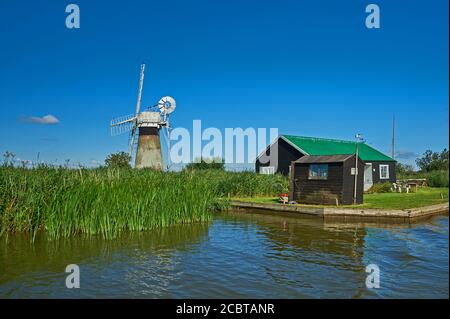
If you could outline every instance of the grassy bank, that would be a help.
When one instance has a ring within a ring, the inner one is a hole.
[[[106,238],[111,238],[123,231],[145,230],[176,224],[207,221],[211,218],[211,211],[219,203],[216,198],[232,196],[273,196],[287,189],[287,180],[282,177],[265,176],[252,173],[228,173],[220,171],[191,171],[175,173],[165,173],[148,170],[69,169],[44,167],[33,169],[25,169],[9,167],[0,167],[0,234],[19,232],[27,232],[34,235],[43,229],[51,238],[67,237],[76,234],[100,235]]]
[[[421,207],[444,203],[449,201],[449,188],[421,188],[415,193],[387,193],[365,194],[364,197],[364,204],[353,206],[340,206],[338,207],[355,208],[368,208],[391,209],[404,209]],[[260,203],[279,203],[278,198],[276,197],[255,197],[251,198],[247,197],[236,197],[232,199]],[[300,206],[311,207],[335,207],[337,206],[314,205],[307,205],[299,204]]]
[[[100,235],[105,238],[112,238],[124,231],[134,231],[154,229],[174,224],[179,224],[208,221],[211,217],[212,211],[227,203],[220,198],[233,198],[261,202],[277,202],[277,194],[288,192],[288,181],[286,177],[275,175],[262,175],[249,172],[233,173],[216,170],[203,170],[166,173],[149,170],[113,169],[70,169],[43,167],[32,169],[0,167],[0,235],[18,232],[30,233],[33,237],[40,231],[45,231],[50,238],[68,237],[77,234]],[[365,203],[355,207],[401,209],[431,205],[448,201],[448,188],[427,188],[411,194],[390,193],[365,195]]]

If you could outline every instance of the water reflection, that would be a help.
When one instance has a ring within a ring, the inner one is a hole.
[[[75,238],[58,241],[48,241],[42,236],[32,245],[27,237],[16,236],[0,241],[0,297],[50,297],[201,298],[321,298],[430,297],[448,298],[448,216],[440,216],[413,224],[393,224],[389,221],[377,220],[324,220],[316,218],[266,215],[256,211],[244,214],[232,212],[216,215],[212,223],[178,226],[142,233],[126,234],[119,239],[107,241],[96,238]],[[365,286],[365,267],[370,263],[377,263],[382,271],[381,290],[368,290]],[[64,267],[71,262],[81,266],[81,288],[77,290],[66,289]]]
[[[271,277],[278,279],[288,276],[295,278],[297,287],[310,285],[309,289],[299,289],[295,295],[301,298],[306,291],[308,297],[359,298],[448,298],[448,282],[449,278],[448,263],[448,215],[435,216],[409,221],[375,218],[329,218],[325,220],[305,217],[299,218],[290,214],[276,216],[257,211],[252,214],[247,210],[245,216],[240,213],[231,213],[228,218],[239,220],[247,220],[258,225],[264,235],[275,243],[275,249],[288,252],[276,256],[296,260],[296,266],[281,272],[275,267],[268,267],[267,271]],[[382,289],[376,290],[365,288],[365,267],[373,263],[379,265],[381,271]],[[304,264],[311,263],[313,267]]]
[[[0,239],[0,297],[61,297],[84,296],[97,297],[97,287],[102,289],[111,285],[112,289],[116,284],[128,283],[132,286],[142,276],[148,276],[158,278],[158,285],[164,286],[164,282],[169,282],[174,273],[169,276],[162,272],[158,273],[158,269],[170,272],[174,259],[173,252],[186,253],[206,236],[208,231],[208,222],[188,225],[180,225],[163,228],[148,232],[139,232],[125,233],[115,240],[104,240],[98,237],[78,236],[57,240],[49,240],[41,233],[33,243],[28,236],[19,234]],[[65,289],[65,267],[69,264],[79,264],[82,271],[83,292]],[[156,275],[145,273],[148,263],[152,266],[150,271],[156,271]],[[101,292],[104,297],[112,296],[106,291]],[[107,286],[96,285],[104,281]],[[26,291],[25,287],[29,288],[30,294]]]
[[[265,275],[277,284],[284,284],[288,286],[292,297],[316,297],[329,298],[333,297],[350,298],[355,296],[365,285],[365,266],[363,262],[364,248],[364,240],[366,233],[366,229],[357,224],[324,223],[322,219],[307,217],[276,216],[267,214],[253,213],[247,211],[245,215],[238,213],[230,213],[222,218],[229,220],[233,220],[237,223],[246,223],[257,226],[258,232],[265,239],[261,242],[270,249],[260,248],[265,251],[265,257],[270,261],[263,268]]]

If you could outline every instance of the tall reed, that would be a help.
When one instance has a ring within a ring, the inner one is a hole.
[[[189,171],[165,173],[151,170],[111,169],[71,169],[44,167],[28,169],[9,167],[0,167],[0,234],[7,234],[17,232],[28,232],[34,237],[38,231],[44,230],[49,237],[54,238],[66,237],[78,234],[100,235],[105,238],[112,238],[124,231],[133,231],[146,230],[176,224],[208,221],[211,217],[211,212],[219,197],[238,196],[274,195],[288,188],[286,178],[278,176],[265,176],[252,173],[231,173],[220,171]]]
[[[23,231],[27,231],[33,234],[40,230],[45,230],[48,235],[54,238],[71,236],[78,233],[99,234],[106,238],[110,238],[125,230],[145,230],[177,223],[184,223],[209,220],[210,216],[210,208],[215,200],[214,192],[205,180],[197,177],[191,173],[164,173],[147,170],[138,171],[128,170],[99,170],[35,169],[31,170],[11,168],[0,168],[0,233]]]

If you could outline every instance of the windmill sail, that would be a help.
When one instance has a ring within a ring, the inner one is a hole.
[[[131,131],[134,125],[135,125],[136,117],[133,113],[132,115],[129,115],[116,118],[112,120],[111,121],[111,136],[115,136]]]
[[[140,77],[139,86],[138,97],[136,107],[136,119],[139,115],[143,86],[144,79],[145,63],[143,63],[142,65],[141,63]],[[132,155],[135,139],[137,129],[135,124],[132,129],[132,134],[131,138],[129,154],[129,155],[131,159]]]

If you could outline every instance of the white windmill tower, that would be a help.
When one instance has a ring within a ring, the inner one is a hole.
[[[141,99],[143,86],[144,76],[145,64],[141,64],[138,98],[136,106],[136,113],[131,115],[119,117],[111,121],[111,134],[114,136],[131,131],[129,154],[132,158],[136,134],[138,130],[138,142],[135,160],[135,168],[146,168],[146,167],[163,170],[163,162],[160,138],[160,130],[170,128],[169,121],[169,114],[175,110],[176,104],[175,100],[169,96],[161,98],[159,102],[152,107],[148,108],[144,111],[140,112]]]

